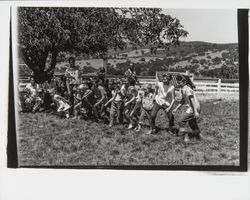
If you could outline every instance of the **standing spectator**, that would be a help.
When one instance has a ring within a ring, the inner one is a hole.
[[[105,75],[106,72],[104,67],[100,67],[98,72],[97,73],[97,78],[102,81],[102,85],[103,83],[105,87],[106,82]]]
[[[135,72],[134,65],[135,64],[131,63],[129,68],[125,73],[125,77],[127,78],[129,85],[134,86],[137,84],[140,86],[140,84],[137,77]]]
[[[76,90],[77,86],[80,82],[80,78],[81,76],[79,66],[75,66],[75,59],[74,57],[70,57],[69,60],[69,68],[67,68],[65,72],[66,82],[67,91],[68,93],[71,105],[72,106],[71,113],[73,113],[74,101],[74,91]]]

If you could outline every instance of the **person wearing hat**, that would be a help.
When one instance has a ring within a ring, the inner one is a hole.
[[[169,131],[171,131],[174,126],[174,115],[170,112],[169,108],[174,104],[175,94],[175,88],[173,84],[171,84],[172,76],[172,75],[168,73],[169,74],[163,74],[162,77],[162,82],[157,81],[156,86],[155,95],[154,99],[155,99],[154,105],[151,112],[150,129],[151,130],[147,133],[150,134],[155,133],[156,131],[155,121],[157,116],[158,111],[162,109],[163,110],[164,110],[169,120]]]
[[[201,110],[199,101],[193,89],[194,89],[194,85],[193,84],[187,76],[180,76],[176,78],[176,79],[181,88],[182,99],[177,106],[172,112],[174,115],[180,107],[186,104],[185,108],[185,112],[178,121],[178,125],[177,128],[179,132],[179,135],[184,135],[184,142],[189,142],[190,138],[189,137],[190,133],[186,127],[187,123],[189,125],[192,130],[192,133],[195,138],[200,139],[200,130],[197,123],[197,119],[199,118]]]

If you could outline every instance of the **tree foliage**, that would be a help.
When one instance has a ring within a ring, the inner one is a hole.
[[[58,55],[62,52],[67,52],[97,56],[105,58],[109,49],[125,49],[127,45],[131,45],[135,48],[139,46],[149,45],[153,53],[158,47],[165,48],[178,45],[180,37],[186,37],[188,33],[183,28],[179,20],[168,15],[162,14],[161,9],[141,8],[68,8],[46,7],[20,7],[18,10],[18,17],[19,35],[18,33],[20,55],[28,66],[33,70],[36,82],[41,83],[51,78],[56,64]]]

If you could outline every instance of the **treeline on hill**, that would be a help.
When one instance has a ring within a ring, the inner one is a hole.
[[[186,72],[187,70],[191,73],[194,73],[196,77],[204,77],[219,78],[234,79],[239,78],[238,53],[238,48],[237,44],[215,44],[203,42],[181,42],[180,46],[174,47],[167,49],[159,49],[155,52],[150,51],[149,47],[143,47],[139,49],[134,49],[133,47],[129,47],[125,50],[110,51],[108,57],[109,62],[107,65],[107,73],[110,75],[123,75],[129,67],[131,63],[134,63],[137,75],[144,76],[155,76],[156,71],[165,71]],[[83,73],[93,73],[97,71],[91,59],[98,59],[98,57],[91,57],[81,54],[75,59],[80,60],[88,60],[84,66],[80,66]],[[61,53],[57,58],[58,63],[64,63],[67,67],[67,53]],[[64,72],[65,68],[61,69],[56,68],[55,71],[62,73]],[[27,71],[23,65],[20,71]],[[129,57],[133,51],[134,53],[133,57]],[[122,59],[125,62],[117,62]],[[110,64],[116,62],[116,64]]]
[[[138,55],[138,62],[134,62],[135,68],[137,75],[144,76],[154,76],[157,71],[167,71],[184,72],[188,71],[195,74],[195,76],[202,77],[220,78],[233,79],[239,78],[238,53],[238,49],[237,44],[214,44],[202,42],[182,42],[180,46],[171,48],[168,50],[159,50],[154,53],[144,53],[145,48],[136,50]],[[122,75],[129,67],[132,62],[128,57],[126,62],[122,63],[117,63],[116,66],[109,63],[107,67],[108,74],[115,75]],[[117,58],[118,53],[115,56],[110,54],[109,59],[123,59],[121,58]],[[127,52],[122,52],[122,54],[125,58],[129,51]],[[156,59],[150,59],[147,62],[146,59],[151,57]],[[86,72],[93,72],[93,68]]]

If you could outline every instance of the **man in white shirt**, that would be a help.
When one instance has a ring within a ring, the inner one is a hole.
[[[150,134],[154,133],[156,132],[155,121],[159,110],[163,109],[168,117],[169,121],[169,129],[171,132],[171,129],[174,125],[174,116],[170,110],[169,108],[173,105],[175,97],[174,86],[169,82],[173,79],[172,78],[171,74],[163,74],[162,77],[162,82],[158,82],[156,83],[155,98],[155,102],[151,112],[151,116],[150,125],[151,127],[149,132],[147,133]]]
[[[75,66],[75,59],[74,57],[70,57],[69,60],[69,68],[67,68],[65,72],[66,82],[67,91],[70,99],[71,107],[72,105],[70,112],[73,113],[74,101],[74,89],[78,86],[80,82],[80,78],[81,76],[79,66]]]

